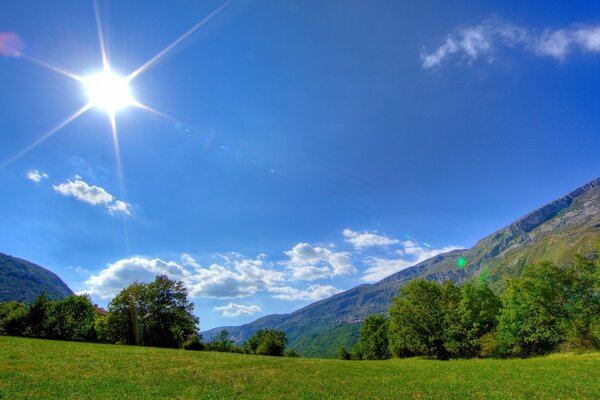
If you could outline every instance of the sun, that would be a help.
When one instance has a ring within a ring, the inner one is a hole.
[[[100,73],[83,79],[82,83],[89,98],[90,104],[110,113],[115,113],[129,106],[137,104],[133,96],[127,79],[116,74],[109,70],[106,70]]]

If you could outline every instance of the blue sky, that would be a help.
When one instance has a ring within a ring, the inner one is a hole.
[[[59,274],[76,292],[87,292],[103,306],[122,286],[163,273],[185,281],[192,295],[203,328],[247,322],[266,314],[288,312],[336,292],[389,275],[439,251],[468,246],[537,207],[600,175],[600,98],[600,4],[592,2],[552,2],[542,6],[520,2],[276,1],[231,2],[131,82],[134,99],[165,114],[157,115],[135,107],[123,108],[116,116],[123,178],[119,177],[110,123],[105,110],[92,108],[25,154],[19,153],[89,102],[82,84],[39,63],[44,62],[86,77],[102,71],[102,61],[92,1],[10,1],[3,2],[0,23],[0,54],[0,251],[33,261]],[[123,2],[98,0],[98,8],[112,70],[125,77],[225,3],[215,1]]]

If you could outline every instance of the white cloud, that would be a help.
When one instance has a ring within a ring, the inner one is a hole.
[[[283,300],[288,300],[292,301],[297,300],[306,300],[315,301],[330,297],[342,291],[332,286],[312,285],[303,290],[287,286],[275,287],[269,288],[269,292],[275,293],[273,297]]]
[[[49,178],[48,174],[47,173],[36,170],[33,170],[26,172],[26,178],[36,183]]]
[[[68,180],[67,182],[57,185],[53,185],[54,190],[63,195],[73,197],[78,200],[95,206],[102,206],[111,214],[121,213],[127,215],[131,215],[131,205],[122,201],[117,199],[100,186],[90,186],[78,176],[76,176],[74,181]]]
[[[294,279],[311,281],[324,278],[351,274],[356,273],[356,268],[352,263],[349,252],[335,252],[326,248],[311,245],[307,243],[299,243],[292,249],[284,253],[290,258],[283,263],[292,274]]]
[[[546,29],[540,34],[532,29],[520,27],[494,19],[490,19],[480,24],[468,27],[460,27],[447,36],[442,45],[430,52],[423,51],[421,55],[422,67],[426,69],[440,67],[444,61],[453,57],[461,61],[471,63],[480,58],[484,58],[491,62],[494,58],[494,54],[500,47],[516,48],[539,55],[552,57],[563,61],[570,52],[577,51],[596,53],[600,52],[600,26],[583,26],[573,25],[559,30]]]
[[[394,273],[419,263],[437,255],[461,248],[457,246],[449,246],[439,249],[433,249],[421,247],[413,241],[406,241],[402,243],[402,249],[395,251],[399,257],[393,258],[367,257],[364,261],[370,267],[365,270],[361,280],[368,282],[373,282],[378,281]]]
[[[221,312],[223,317],[235,317],[245,315],[252,315],[258,312],[261,312],[262,310],[259,306],[255,305],[244,305],[240,304],[230,303],[225,306],[214,307],[213,310]]]
[[[186,261],[181,264],[173,261],[164,261],[160,259],[152,259],[139,256],[121,260],[109,265],[97,274],[90,277],[85,283],[88,293],[104,299],[110,299],[125,287],[134,282],[150,282],[159,274],[163,274],[177,280],[183,281],[189,291],[191,297],[203,297],[227,299],[247,297],[281,283],[285,281],[285,274],[265,268],[263,259],[246,259],[236,254],[223,265],[215,263],[206,268],[202,267],[188,253],[181,256]]]
[[[345,240],[353,245],[355,249],[363,249],[369,247],[384,247],[400,243],[400,241],[396,239],[392,239],[385,235],[380,235],[376,232],[359,232],[353,231],[349,229],[344,229],[342,233],[345,238]]]

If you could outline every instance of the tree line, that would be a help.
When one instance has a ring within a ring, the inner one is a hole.
[[[509,281],[508,288],[499,297],[488,288],[485,282],[467,283],[459,287],[448,280],[442,284],[422,279],[409,282],[391,302],[387,315],[370,316],[364,321],[358,342],[350,352],[342,348],[338,357],[344,359],[386,359],[392,357],[427,356],[439,359],[485,357],[527,357],[569,350],[600,350],[600,269],[597,262],[578,255],[567,265],[544,262],[527,267],[519,278]]]
[[[206,350],[223,351],[262,355],[280,356],[284,355],[293,356],[297,354],[292,350],[286,351],[288,341],[284,332],[265,329],[259,331],[242,346],[236,346],[227,331],[223,331],[209,343],[204,343],[198,331],[199,319],[193,313],[193,304],[188,299],[188,292],[182,282],[170,279],[163,275],[158,275],[152,283],[134,283],[122,290],[109,304],[106,312],[93,304],[89,296],[85,295],[81,296],[73,295],[58,301],[49,301],[44,292],[28,305],[18,302],[0,303],[0,335],[23,336],[37,338],[173,348],[183,348],[189,350]]]

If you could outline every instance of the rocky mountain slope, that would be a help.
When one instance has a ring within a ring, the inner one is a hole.
[[[73,294],[72,290],[56,275],[48,270],[30,262],[1,253],[0,254],[0,302],[18,301],[27,303],[32,301],[44,291],[50,300],[58,300]]]
[[[396,295],[401,287],[412,279],[421,278],[442,282],[448,279],[459,284],[471,279],[485,280],[491,288],[499,292],[506,286],[507,280],[520,274],[526,265],[544,260],[568,262],[575,253],[586,254],[593,253],[600,234],[600,177],[568,194],[530,213],[508,226],[479,241],[472,248],[452,251],[432,258],[396,273],[374,284],[361,285],[331,297],[309,305],[292,313],[283,315],[269,315],[242,326],[217,328],[203,333],[205,339],[209,339],[222,329],[227,329],[236,341],[243,342],[259,329],[266,328],[284,330],[290,340],[290,345],[304,356],[335,357],[340,346],[352,347],[357,338],[361,321],[368,315],[385,312],[392,297]],[[457,263],[462,256],[467,263],[460,269]]]

